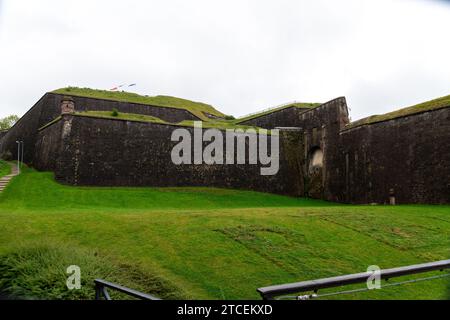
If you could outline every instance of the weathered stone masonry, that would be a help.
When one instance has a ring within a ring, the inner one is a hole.
[[[34,161],[35,147],[38,129],[48,124],[61,114],[61,103],[65,96],[60,94],[46,93],[4,136],[3,142],[0,146],[0,154],[10,151],[14,158],[17,157],[16,144],[16,140],[23,140],[26,146],[24,156],[24,162],[31,163]],[[196,116],[186,110],[176,108],[162,107],[133,103],[129,103],[85,97],[71,96],[76,107],[76,111],[112,111],[115,107],[119,112],[141,114],[154,116],[166,121],[176,123],[185,120],[200,120]]]
[[[446,107],[436,110],[408,115],[385,121],[357,126],[349,126],[348,112],[345,98],[339,98],[311,109],[288,108],[254,118],[249,124],[271,129],[277,127],[296,127],[282,129],[280,139],[280,172],[275,176],[260,176],[260,166],[250,165],[174,165],[169,156],[175,143],[170,140],[172,131],[177,127],[173,125],[88,117],[73,114],[69,111],[61,115],[62,95],[46,94],[16,125],[1,138],[1,152],[10,151],[15,156],[17,139],[23,139],[26,145],[25,161],[40,170],[53,171],[57,180],[62,183],[74,185],[135,186],[209,186],[246,189],[299,196],[306,196],[339,202],[354,203],[388,203],[391,197],[395,197],[396,203],[450,203],[450,108]],[[95,110],[110,111],[115,108],[124,113],[141,113],[159,117],[167,121],[196,120],[195,116],[185,110],[138,105],[86,98],[72,97],[76,111]]]
[[[253,118],[239,123],[243,125],[255,126],[268,129],[273,129],[276,127],[296,127],[298,124],[299,115],[309,109],[306,108],[300,108],[293,106],[281,110]]]
[[[341,185],[340,192],[335,192],[342,201],[356,203],[382,203],[387,202],[389,193],[393,192],[398,203],[450,203],[450,108],[444,108],[438,110],[362,126],[342,131],[339,135],[342,155],[341,170],[344,174]]]
[[[390,196],[394,196],[397,203],[422,203],[439,204],[450,203],[450,106],[435,110],[403,116],[389,120],[352,127],[349,124],[347,106],[344,98],[339,98],[318,107],[300,113],[296,122],[303,137],[301,161],[304,195],[338,202],[355,203],[389,203]],[[324,153],[322,167],[312,171],[310,167],[312,156],[317,149]],[[264,121],[252,120],[261,125],[267,123],[270,128],[270,115],[263,115]],[[274,123],[280,124],[280,114],[274,114]]]
[[[298,192],[289,182],[292,170],[289,163],[283,159],[280,160],[280,170],[276,176],[261,176],[259,165],[174,165],[171,159],[171,151],[176,142],[171,141],[172,131],[180,127],[170,125],[106,119],[66,114],[57,122],[40,131],[37,141],[37,151],[34,165],[38,170],[54,170],[56,179],[62,183],[74,185],[131,186],[207,186],[237,188],[287,194],[297,194]],[[284,149],[289,147],[286,142],[281,147],[281,154],[284,154]],[[190,131],[193,136],[193,127],[184,127]]]

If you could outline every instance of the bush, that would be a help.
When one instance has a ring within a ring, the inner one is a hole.
[[[186,297],[181,290],[162,278],[142,271],[132,266],[118,263],[107,256],[101,256],[95,251],[87,251],[63,245],[55,247],[39,244],[33,247],[19,247],[13,252],[0,256],[0,293],[9,297],[17,299],[74,300],[89,300],[95,298],[94,279],[99,278],[118,283],[146,293],[153,294],[164,299],[180,299]],[[81,290],[69,290],[66,285],[67,275],[66,270],[69,265],[78,265],[81,269]],[[111,298],[116,299],[129,299],[130,297],[110,290]]]
[[[11,161],[13,160],[13,156],[11,152],[9,151],[7,151],[1,155],[0,158],[6,161]]]
[[[112,113],[113,118],[114,117],[118,117],[119,115],[119,113],[117,109],[115,108],[113,108]]]
[[[235,120],[235,117],[231,115],[227,115],[226,117],[225,115],[225,120]]]

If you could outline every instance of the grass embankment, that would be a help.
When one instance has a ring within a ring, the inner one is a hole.
[[[159,118],[152,116],[136,114],[117,112],[117,114],[113,115],[113,112],[105,111],[87,111],[83,112],[77,112],[76,115],[81,116],[92,117],[130,121],[146,122],[151,123],[171,125],[186,127],[194,127],[194,121],[189,120],[185,120],[178,123],[170,123],[163,120]],[[245,130],[249,129],[262,130],[264,129],[252,126],[237,125],[230,121],[220,120],[211,120],[207,121],[202,121],[202,128],[211,128],[224,130],[229,129],[240,129]]]
[[[345,128],[352,128],[364,125],[369,124],[391,120],[397,118],[415,114],[424,112],[429,111],[436,110],[447,107],[450,107],[450,95],[435,99],[412,106],[400,109],[395,111],[380,115],[374,115],[351,123]]]
[[[8,162],[4,161],[5,160],[0,160],[0,178],[5,176],[11,173],[11,167]]]
[[[67,88],[63,88],[52,91],[52,93],[62,94],[70,96],[77,96],[101,99],[134,103],[146,104],[155,106],[166,107],[170,107],[180,109],[184,109],[189,111],[204,121],[208,121],[210,119],[203,113],[205,112],[218,117],[225,117],[225,115],[210,105],[203,103],[175,97],[159,95],[157,96],[144,96],[134,93],[122,91],[110,91],[93,89],[87,88],[69,87]]]
[[[91,188],[63,186],[54,182],[50,173],[40,173],[27,169],[15,178],[0,197],[0,286],[11,295],[31,297],[72,299],[93,298],[92,279],[102,278],[166,298],[190,298],[225,299],[260,298],[255,291],[257,287],[364,271],[370,265],[378,265],[383,268],[400,266],[449,258],[450,238],[450,206],[351,206],[244,191],[203,188]],[[362,293],[339,298],[362,298],[443,299],[450,298],[450,281],[441,279],[379,290],[366,294]],[[65,286],[67,265],[81,266],[83,290],[69,292]]]

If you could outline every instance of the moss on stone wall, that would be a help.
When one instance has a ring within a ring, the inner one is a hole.
[[[102,111],[86,111],[84,112],[78,112],[74,114],[77,116],[94,117],[115,120],[131,121],[153,123],[170,125],[175,126],[190,127],[194,127],[194,121],[188,120],[183,121],[178,123],[171,123],[163,120],[156,117],[146,115],[126,113],[121,113],[119,112],[117,116],[113,116],[112,112]],[[237,125],[231,122],[227,121],[218,121],[211,120],[207,121],[202,121],[202,128],[211,128],[223,130],[230,129],[239,129],[243,130],[254,129],[258,131],[264,129],[252,126]],[[56,121],[59,119],[56,119],[42,128],[44,128]]]
[[[190,112],[201,119],[206,121],[209,119],[205,113],[221,118],[225,118],[225,115],[210,105],[203,103],[175,97],[159,95],[160,96],[143,96],[135,93],[100,90],[86,88],[69,87],[55,90],[52,93],[92,98],[125,102],[134,103],[145,104],[154,106],[184,109]]]
[[[411,115],[429,111],[436,110],[447,107],[450,107],[450,95],[432,100],[425,102],[409,107],[400,109],[395,111],[380,115],[374,115],[351,123],[347,125],[345,129],[352,128],[368,124],[391,120],[397,118]]]
[[[300,151],[304,148],[303,134],[299,131],[281,131],[281,139],[283,150],[283,154],[289,168],[291,175],[289,184],[291,184],[294,191],[295,189],[295,195],[299,196],[303,196],[305,192],[305,186],[303,176],[304,159]]]
[[[322,105],[319,103],[304,103],[299,102],[295,103],[289,104],[283,106],[267,110],[253,114],[239,118],[233,121],[236,123],[240,123],[257,118],[263,116],[267,115],[286,109],[294,107],[299,109],[303,109],[307,110]]]

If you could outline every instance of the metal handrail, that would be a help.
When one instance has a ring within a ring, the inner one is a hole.
[[[327,278],[273,286],[265,287],[257,289],[258,292],[264,300],[269,300],[273,299],[277,296],[288,294],[299,293],[308,291],[312,291],[316,292],[320,289],[336,287],[346,285],[366,282],[375,273],[371,272],[362,272],[364,273],[359,273]],[[415,265],[381,270],[379,274],[380,279],[388,279],[397,277],[440,270],[450,269],[450,260],[444,260],[440,261]]]
[[[112,300],[108,292],[108,288],[121,292],[138,299],[145,300],[162,300],[154,296],[137,291],[129,288],[100,279],[94,280],[95,286],[95,300]]]

